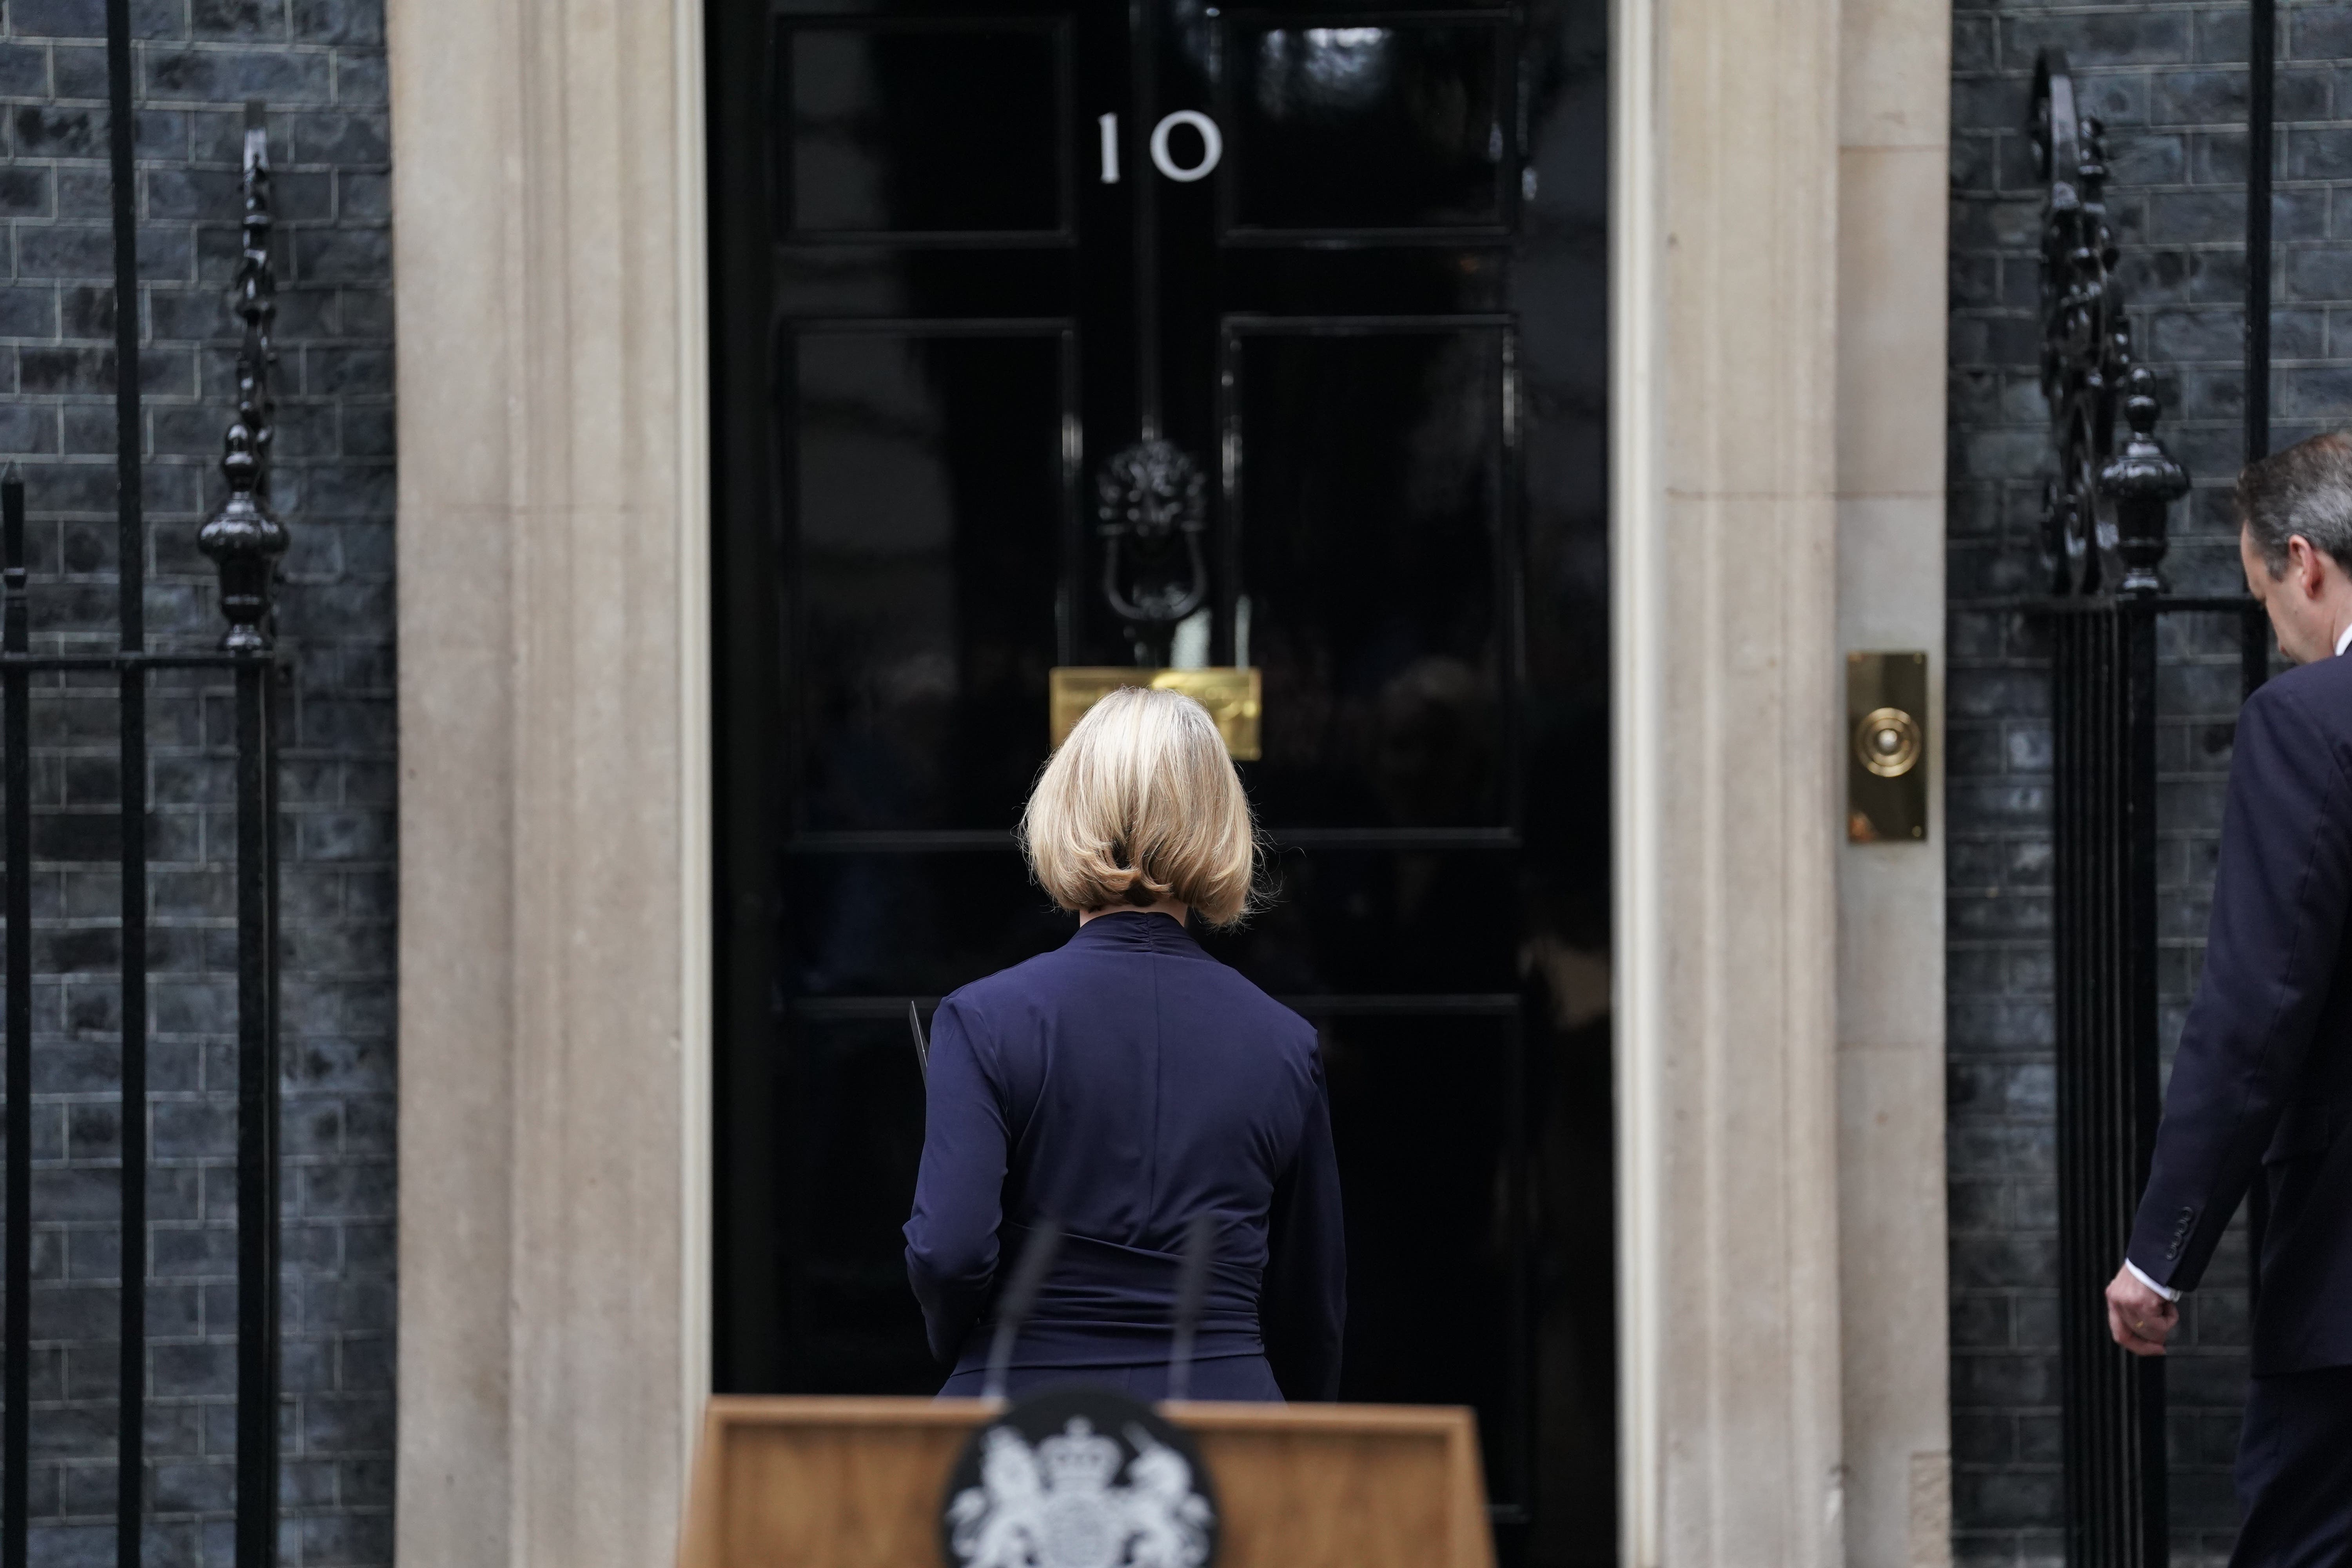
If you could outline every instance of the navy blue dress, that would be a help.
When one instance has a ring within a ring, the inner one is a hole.
[[[1149,1400],[1164,1391],[1179,1253],[1194,1215],[1214,1215],[1217,1239],[1191,1384],[1194,1398],[1328,1400],[1337,1394],[1345,1287],[1341,1212],[1327,1096],[1313,1027],[1202,950],[1179,922],[1163,913],[1123,910],[1091,920],[1063,947],[962,988],[942,1001],[932,1023],[926,1137],[905,1256],[935,1356],[955,1366],[942,1394],[978,1394],[993,1331],[992,1296],[1031,1226],[1050,1215],[1066,1230],[1055,1263],[1014,1349],[1012,1392],[1066,1379],[1111,1384]]]

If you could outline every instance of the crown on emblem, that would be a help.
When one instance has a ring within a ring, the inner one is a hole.
[[[1082,1416],[1073,1416],[1059,1436],[1046,1438],[1037,1446],[1037,1452],[1049,1485],[1057,1490],[1066,1487],[1086,1489],[1108,1487],[1122,1461],[1118,1441],[1095,1432],[1089,1421]]]

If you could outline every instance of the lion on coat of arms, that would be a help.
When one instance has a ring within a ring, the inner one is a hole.
[[[1059,1434],[1031,1447],[1017,1431],[1000,1426],[986,1432],[979,1484],[957,1494],[948,1511],[952,1550],[962,1568],[1199,1568],[1208,1556],[1212,1506],[1193,1488],[1191,1466],[1182,1456],[1134,1425],[1125,1430],[1135,1454],[1122,1480],[1119,1445],[1077,1415]]]

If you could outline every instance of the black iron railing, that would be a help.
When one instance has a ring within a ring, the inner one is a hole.
[[[277,690],[283,668],[271,622],[270,588],[287,533],[268,510],[273,301],[268,141],[260,104],[248,104],[243,157],[243,253],[235,289],[245,337],[237,361],[238,404],[222,466],[229,494],[196,541],[217,567],[227,632],[218,651],[151,650],[143,621],[147,532],[142,509],[142,428],[128,0],[108,5],[119,457],[118,646],[111,653],[32,650],[24,484],[12,465],[0,487],[0,585],[5,592],[0,636],[0,750],[5,750],[5,1418],[0,1424],[0,1568],[26,1568],[29,1528],[34,941],[30,706],[36,676],[111,675],[119,686],[121,923],[121,1289],[116,1556],[119,1568],[141,1568],[145,1542],[146,1465],[148,1086],[147,702],[152,671],[215,668],[233,679],[236,719],[236,956],[237,977],[237,1307],[236,1560],[241,1568],[267,1568],[277,1560],[278,1332],[278,1227]]]
[[[2062,1391],[2067,1560],[2072,1568],[2158,1568],[2168,1560],[2164,1363],[2130,1357],[2110,1341],[2102,1292],[2122,1258],[2148,1168],[2159,1113],[2158,816],[2158,617],[2180,612],[2228,616],[2239,623],[2242,685],[2248,693],[2267,676],[2268,627],[2252,598],[2168,595],[2158,571],[2167,549],[2167,514],[2190,480],[2153,434],[2158,412],[2154,374],[2134,358],[2131,321],[2113,270],[2118,256],[2105,208],[2105,154],[2099,121],[2079,111],[2065,56],[2047,50],[2037,63],[2031,127],[2047,194],[2042,242],[2042,379],[2059,471],[2045,489],[2044,542],[2049,595],[2032,605],[2051,628]],[[2249,321],[2249,375],[2267,378],[2267,333]],[[2267,416],[2249,392],[2249,419]]]

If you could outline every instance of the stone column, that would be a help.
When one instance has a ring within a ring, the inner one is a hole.
[[[1839,7],[1811,0],[1617,0],[1614,36],[1614,417],[1621,1341],[1623,1561],[1629,1564],[1824,1564],[1843,1558],[1835,966],[1841,673],[1836,635]]]
[[[1854,1568],[1938,1568],[1950,1561],[1950,1423],[1945,1144],[1945,866],[1941,717],[1945,645],[1946,268],[1949,152],[1950,0],[1843,0],[1839,128],[1838,627],[1842,649],[1921,649],[1929,653],[1930,826],[1925,844],[1839,845],[1839,1087],[1843,1349],[1847,1553]]]
[[[391,0],[400,468],[401,994],[398,1561],[434,1567],[657,1565],[672,1555],[691,1428],[707,1387],[708,719],[700,6],[696,0]]]

